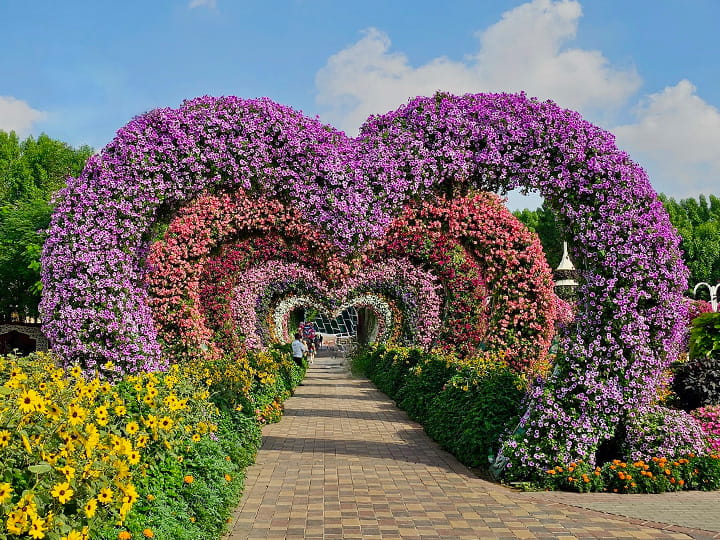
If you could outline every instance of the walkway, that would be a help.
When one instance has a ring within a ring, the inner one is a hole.
[[[245,496],[234,514],[227,540],[254,539],[387,539],[600,538],[655,539],[720,538],[720,493],[686,493],[655,496],[608,496],[603,494],[519,493],[479,479],[427,437],[421,428],[367,381],[350,378],[342,368],[341,359],[319,358],[292,399],[287,401],[285,415],[280,423],[264,427],[264,441],[256,464],[248,469]],[[633,517],[619,517],[602,512],[618,513]],[[690,521],[677,521],[684,515],[690,516]],[[713,532],[689,528],[701,526]],[[667,524],[674,521],[685,526]]]

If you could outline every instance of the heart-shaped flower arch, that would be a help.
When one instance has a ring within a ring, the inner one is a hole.
[[[341,249],[349,250],[382,232],[410,198],[431,199],[438,193],[464,193],[471,188],[486,190],[521,187],[537,190],[557,213],[569,238],[583,278],[576,330],[567,334],[555,371],[523,422],[524,437],[507,446],[530,468],[552,459],[591,455],[601,439],[610,437],[623,409],[650,402],[663,369],[674,357],[684,315],[681,300],[688,274],[680,258],[678,237],[642,169],[615,147],[613,136],[585,121],[576,113],[517,94],[440,95],[415,99],[396,111],[369,119],[356,140],[269,100],[206,97],[187,102],[179,109],[155,110],[130,122],[101,153],[91,158],[79,179],[71,179],[59,197],[42,258],[44,330],[58,353],[91,369],[108,360],[122,363],[129,370],[158,368],[160,354],[143,280],[145,259],[158,222],[207,188],[245,189],[259,196],[294,204],[309,222],[331,234]]]
[[[366,308],[376,317],[377,321],[375,326],[369,334],[369,343],[389,341],[392,337],[393,331],[401,324],[393,314],[400,311],[393,308],[388,300],[376,294],[370,293],[353,297],[333,311],[328,311],[328,306],[320,303],[314,298],[299,296],[292,296],[283,299],[276,304],[271,315],[272,323],[270,336],[280,342],[286,343],[292,340],[292,334],[290,330],[289,319],[293,311],[299,308],[306,309],[313,309],[330,318],[335,318],[348,308]]]

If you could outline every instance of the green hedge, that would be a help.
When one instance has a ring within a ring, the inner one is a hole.
[[[391,347],[380,345],[359,351],[353,359],[354,368],[362,366],[364,372],[378,388],[390,397],[415,420],[422,424],[429,436],[467,465],[476,467],[488,463],[488,456],[496,453],[501,435],[517,423],[526,386],[522,377],[514,372],[501,360],[490,355],[470,361],[462,361],[450,354],[425,352],[417,348]]]

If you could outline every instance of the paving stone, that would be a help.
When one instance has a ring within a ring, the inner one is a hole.
[[[263,444],[255,464],[247,470],[246,491],[234,514],[226,540],[305,538],[309,540],[354,539],[475,539],[483,538],[571,539],[576,538],[679,539],[720,539],[720,493],[693,492],[651,495],[579,494],[553,492],[520,493],[478,478],[426,436],[422,429],[365,379],[355,379],[338,369],[327,369],[338,360],[317,358],[303,384],[285,404],[285,415],[279,423],[263,427]]]

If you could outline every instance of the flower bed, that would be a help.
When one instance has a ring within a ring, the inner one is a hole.
[[[155,537],[179,539],[202,539],[219,536],[243,486],[244,468],[252,462],[260,441],[259,426],[288,394],[303,375],[288,358],[268,355],[261,369],[252,372],[253,387],[248,393],[236,394],[231,381],[242,377],[237,368],[211,374],[199,365],[190,370],[176,366],[165,372],[140,372],[112,382],[84,377],[79,366],[67,371],[57,366],[53,357],[39,353],[29,357],[0,357],[0,531],[0,535],[69,540]],[[248,402],[249,414],[243,414],[241,401]]]

